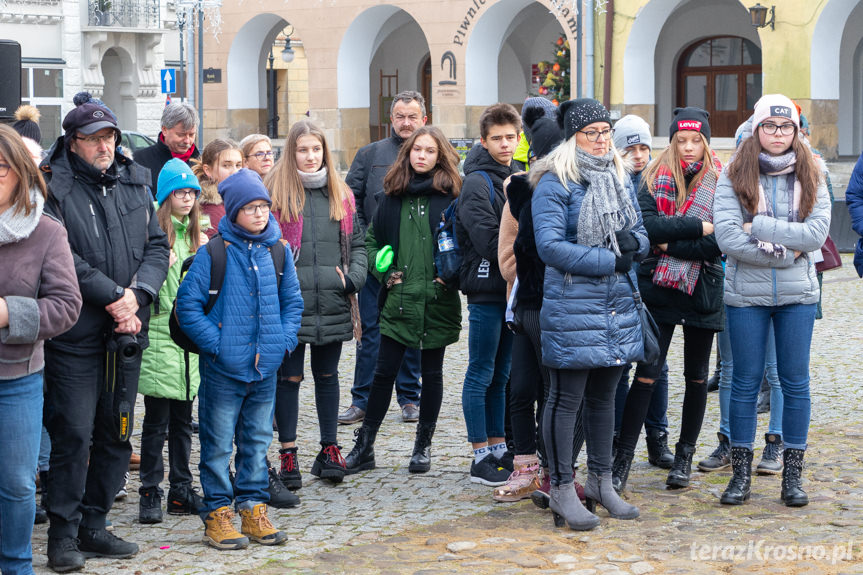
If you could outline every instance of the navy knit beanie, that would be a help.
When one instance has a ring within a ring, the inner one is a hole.
[[[259,175],[250,169],[243,168],[218,184],[218,190],[223,199],[226,214],[230,222],[235,222],[239,211],[245,205],[258,200],[264,200],[271,205],[270,196]]]

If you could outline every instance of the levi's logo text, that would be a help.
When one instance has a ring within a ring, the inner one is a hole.
[[[781,117],[792,118],[791,108],[784,106],[770,106],[770,116]]]
[[[637,133],[632,135],[628,136],[626,142],[627,146],[639,144],[641,143],[640,137]]]
[[[677,126],[679,130],[687,130],[700,131],[702,126],[702,122],[694,120],[679,120]]]

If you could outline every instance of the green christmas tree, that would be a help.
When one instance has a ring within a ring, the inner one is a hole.
[[[553,61],[543,61],[538,63],[538,70],[540,74],[541,85],[538,89],[538,95],[549,97],[556,106],[561,101],[569,100],[570,90],[570,48],[568,40],[561,35],[554,44],[555,57]]]

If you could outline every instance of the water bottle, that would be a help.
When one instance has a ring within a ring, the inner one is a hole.
[[[438,244],[439,252],[444,253],[454,250],[454,244],[453,239],[448,232],[442,230],[438,236]]]

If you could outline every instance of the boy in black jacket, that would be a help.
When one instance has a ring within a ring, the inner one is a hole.
[[[461,290],[468,296],[469,326],[469,361],[463,387],[462,403],[469,441],[473,447],[475,459],[471,466],[471,481],[490,486],[505,484],[512,469],[512,457],[501,460],[507,452],[504,432],[505,390],[510,371],[512,334],[505,326],[506,284],[500,273],[497,260],[499,225],[505,201],[503,182],[513,171],[512,160],[519,138],[521,119],[515,108],[508,104],[496,104],[486,109],[480,119],[481,146],[475,146],[469,153],[464,166],[465,176],[459,200],[456,232],[463,251],[463,262],[460,274]],[[489,181],[493,186],[493,194],[489,187]]]

